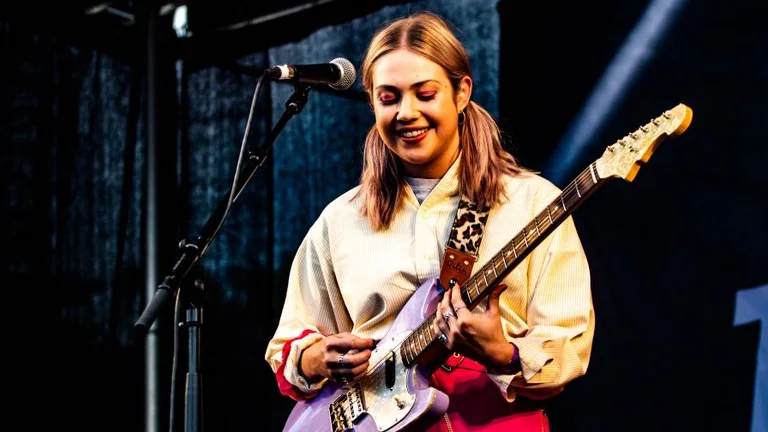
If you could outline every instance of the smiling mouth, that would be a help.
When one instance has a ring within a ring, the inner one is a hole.
[[[424,129],[415,130],[403,131],[398,133],[398,135],[402,138],[406,139],[410,139],[417,138],[427,133],[429,129],[430,128],[422,128]]]

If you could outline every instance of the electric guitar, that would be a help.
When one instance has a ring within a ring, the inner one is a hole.
[[[446,394],[429,386],[428,380],[447,350],[435,337],[431,329],[439,297],[439,279],[433,279],[424,283],[408,301],[385,336],[373,350],[368,371],[360,380],[343,385],[329,381],[315,398],[297,402],[286,422],[285,431],[326,431],[331,432],[354,431],[364,432],[397,431],[411,424],[429,424],[440,419],[447,409],[449,400]],[[602,156],[587,167],[559,195],[482,267],[461,285],[461,295],[469,309],[473,308],[517,265],[545,238],[583,203],[593,193],[610,179],[621,178],[632,183],[642,164],[646,163],[657,147],[667,136],[680,135],[688,128],[692,119],[692,110],[684,104],[679,104],[606,148]]]

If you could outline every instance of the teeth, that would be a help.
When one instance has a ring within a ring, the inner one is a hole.
[[[420,135],[424,133],[429,129],[427,128],[423,128],[425,129],[418,130],[401,132],[400,136],[407,138],[415,137]]]

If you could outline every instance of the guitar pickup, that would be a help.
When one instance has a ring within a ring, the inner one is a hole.
[[[394,351],[390,352],[385,361],[385,382],[387,387],[391,389],[394,387],[396,379],[396,372],[395,355]]]

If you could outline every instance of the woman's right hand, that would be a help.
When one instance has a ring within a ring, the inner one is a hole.
[[[323,378],[327,378],[344,383],[360,377],[367,371],[372,350],[375,346],[375,340],[368,338],[360,338],[349,333],[341,333],[328,336],[308,347],[301,353],[299,371],[309,382],[317,382]]]

